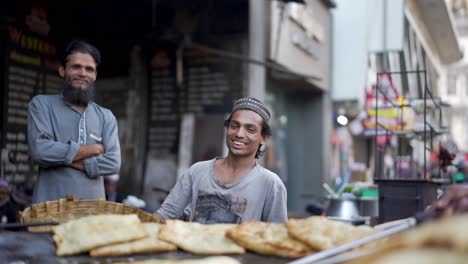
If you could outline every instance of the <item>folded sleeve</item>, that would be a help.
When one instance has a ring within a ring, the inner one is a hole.
[[[75,142],[69,141],[66,143],[58,142],[54,140],[52,129],[52,123],[46,110],[43,102],[38,97],[34,97],[29,104],[28,111],[28,143],[30,155],[33,161],[41,166],[46,167],[58,166],[71,164],[79,149],[79,145]]]
[[[188,170],[182,177],[180,177],[164,202],[161,206],[157,211],[164,219],[179,219],[183,215],[185,207],[189,203],[192,196],[192,179]]]
[[[109,112],[106,117],[104,122],[103,135],[102,137],[105,153],[101,155],[97,156],[90,157],[83,160],[83,161],[87,176],[90,178],[95,178],[99,176],[107,176],[115,174],[119,174],[121,163],[120,142],[119,144],[117,121],[113,114]]]

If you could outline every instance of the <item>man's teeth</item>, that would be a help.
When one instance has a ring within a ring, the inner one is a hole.
[[[247,144],[242,142],[236,141],[234,141],[234,144],[239,145],[245,145]]]

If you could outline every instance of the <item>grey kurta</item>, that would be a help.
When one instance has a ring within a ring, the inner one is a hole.
[[[33,98],[29,104],[28,115],[28,141],[30,154],[33,161],[39,165],[39,174],[33,196],[33,203],[64,198],[67,194],[72,194],[79,198],[94,199],[105,198],[103,178],[98,176],[106,176],[119,173],[121,160],[116,119],[111,111],[91,102],[82,113],[69,104],[65,102],[62,95],[38,95]],[[104,144],[105,154],[83,159],[86,173],[69,167],[77,153],[80,145],[97,143]]]

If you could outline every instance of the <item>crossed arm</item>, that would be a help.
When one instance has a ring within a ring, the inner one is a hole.
[[[68,166],[81,171],[86,172],[86,169],[82,159],[84,159],[104,154],[105,150],[104,149],[104,145],[100,144],[90,144],[86,145],[81,145],[71,164]]]

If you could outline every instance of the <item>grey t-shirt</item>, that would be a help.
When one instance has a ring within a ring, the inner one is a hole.
[[[246,174],[233,183],[229,184],[222,184],[217,178],[214,172],[215,159],[207,161],[199,162],[193,165],[189,169],[178,181],[165,201],[157,212],[165,219],[179,219],[186,216],[188,221],[210,224],[215,223],[239,223],[247,221],[285,222],[287,220],[286,189],[283,183],[277,175],[257,164]]]

